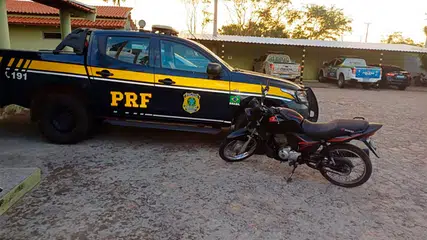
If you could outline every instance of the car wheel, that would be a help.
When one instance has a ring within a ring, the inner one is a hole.
[[[340,88],[344,88],[345,86],[345,80],[343,75],[342,74],[339,76],[338,83],[338,87]]]
[[[404,91],[407,87],[408,86],[398,86],[398,89]]]
[[[86,139],[91,128],[91,123],[90,116],[84,103],[73,96],[59,94],[57,95],[51,95],[42,103],[44,104],[41,109],[41,113],[40,120],[38,124],[41,134],[50,142],[60,144],[73,144]]]

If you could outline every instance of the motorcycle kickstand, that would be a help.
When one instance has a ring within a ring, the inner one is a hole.
[[[293,169],[290,175],[287,179],[286,182],[288,183],[292,182],[292,177],[295,171],[298,166],[298,163],[295,162],[293,165]]]

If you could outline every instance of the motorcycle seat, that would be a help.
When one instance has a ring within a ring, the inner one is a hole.
[[[369,122],[364,120],[348,119],[339,119],[328,122],[322,123],[316,123],[306,120],[304,120],[302,124],[302,128],[305,134],[315,139],[319,140],[321,139],[326,140],[342,136],[348,136],[358,132],[362,132],[366,130],[369,126]]]

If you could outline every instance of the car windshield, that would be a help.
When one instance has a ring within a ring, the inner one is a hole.
[[[197,42],[190,40],[188,40],[192,42],[203,49],[216,59],[218,61],[225,66],[231,71],[235,70],[234,67],[233,67],[226,62],[222,59],[219,57],[208,48],[201,44]]]
[[[289,56],[282,54],[270,54],[268,58],[268,61],[274,63],[278,63],[278,64],[282,63],[282,64],[286,63],[290,63],[291,61]]]
[[[358,66],[362,67],[367,66],[366,61],[364,59],[354,58],[348,58],[344,61],[344,65],[354,67]]]

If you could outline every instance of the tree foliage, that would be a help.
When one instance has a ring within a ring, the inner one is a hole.
[[[109,3],[107,2],[111,2],[109,1],[113,2],[113,5],[121,6],[121,2],[125,2],[125,0],[104,0],[102,1]]]
[[[227,0],[229,4],[228,7],[229,13],[232,15],[233,23],[222,27],[219,31],[221,34],[232,35],[254,36],[277,37],[289,37],[284,21],[285,12],[290,3],[290,0]]]
[[[197,30],[197,26],[199,25],[198,19],[200,10],[201,7],[202,19],[201,26],[203,31],[206,26],[212,21],[212,14],[210,10],[210,6],[212,2],[211,0],[182,0],[182,1],[185,5],[186,9],[187,25],[187,29],[191,34],[195,34]]]
[[[251,36],[280,37],[287,37],[308,39],[337,40],[337,38],[346,32],[350,32],[352,20],[346,17],[342,9],[317,5],[308,5],[301,9],[290,9],[291,0],[226,0],[232,5],[228,8],[234,22],[219,29],[221,34]]]
[[[382,43],[395,44],[405,44],[409,45],[418,46],[422,47],[424,45],[421,43],[415,43],[413,39],[404,37],[402,33],[403,32],[395,32],[391,34],[386,38],[381,41]]]
[[[351,32],[352,30],[351,24],[352,20],[344,14],[343,10],[335,7],[335,6],[328,7],[320,5],[307,5],[301,10],[291,10],[287,11],[287,16],[288,24],[292,26],[291,38],[308,39],[331,40],[337,40],[342,35],[347,32]]]

